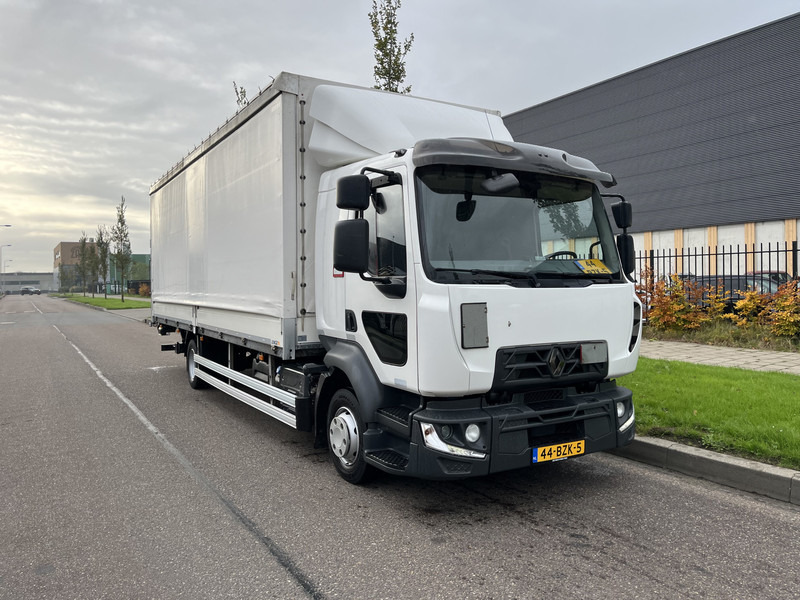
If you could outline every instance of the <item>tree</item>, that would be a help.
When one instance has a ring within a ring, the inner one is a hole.
[[[245,88],[242,86],[238,86],[234,80],[233,82],[234,90],[235,92],[237,105],[239,109],[244,108],[248,103],[247,94]]]
[[[96,244],[87,245],[88,255],[88,272],[91,283],[91,290],[92,296],[94,299],[97,288],[97,283],[99,279],[99,272],[100,268]]]
[[[78,274],[80,278],[83,295],[85,298],[86,292],[86,280],[90,270],[91,264],[90,265],[91,258],[89,254],[89,248],[85,231],[82,231],[81,237],[79,239],[79,261],[77,267]]]
[[[111,239],[113,243],[113,250],[112,257],[117,267],[117,273],[120,278],[121,290],[121,299],[124,303],[124,288],[126,276],[132,260],[128,226],[126,222],[125,212],[126,208],[124,195],[120,203],[117,207],[117,221],[111,230]]]
[[[411,85],[401,88],[406,77],[405,58],[411,48],[414,38],[413,33],[399,44],[397,38],[397,12],[401,5],[401,0],[380,0],[380,5],[377,0],[373,0],[369,18],[374,39],[374,55],[376,63],[374,67],[375,88],[398,93],[406,94],[411,92]]]
[[[108,229],[105,225],[98,225],[96,236],[97,259],[96,263],[98,268],[97,271],[98,279],[101,279],[103,283],[104,297],[107,298],[107,286],[108,266],[110,239],[110,233]]]

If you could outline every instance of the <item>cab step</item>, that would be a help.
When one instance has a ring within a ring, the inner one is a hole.
[[[366,452],[365,457],[367,461],[385,468],[397,471],[404,471],[408,464],[408,458],[393,450],[388,449],[371,452]]]
[[[396,435],[408,441],[411,436],[411,413],[413,408],[399,404],[398,406],[384,407],[378,409],[376,414],[378,423],[387,430]]]

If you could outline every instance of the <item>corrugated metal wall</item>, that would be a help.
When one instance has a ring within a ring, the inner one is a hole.
[[[593,160],[601,169],[613,173],[621,184],[612,191],[624,194],[633,204],[635,212],[633,232],[650,231],[800,218],[800,13],[713,43],[505,117],[505,123],[516,140],[559,148]]]

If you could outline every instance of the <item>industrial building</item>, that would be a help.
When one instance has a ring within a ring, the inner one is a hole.
[[[638,252],[679,253],[670,266],[673,272],[691,272],[680,249],[751,248],[785,248],[784,253],[769,256],[770,267],[797,273],[796,247],[800,228],[800,13],[740,33],[504,117],[507,126],[516,140],[560,149],[588,158],[616,177],[620,184],[610,191],[624,195],[634,206],[633,234]],[[749,254],[744,269],[766,268]],[[713,275],[718,265],[706,265]]]

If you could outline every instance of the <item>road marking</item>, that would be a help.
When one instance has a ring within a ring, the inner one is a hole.
[[[136,405],[121,392],[61,330],[57,326],[53,325],[56,330],[74,349],[84,361],[95,373],[100,380],[128,407],[145,427],[158,441],[178,462],[191,477],[200,485],[212,493],[229,513],[252,534],[289,573],[296,582],[300,585],[310,598],[317,600],[324,600],[324,595],[317,586],[294,562],[290,555],[275,542],[258,528],[257,524],[250,519],[247,515],[218,489],[198,470],[194,466],[187,457],[170,442],[140,410]]]
[[[183,368],[178,365],[171,365],[167,366],[163,366],[149,367],[148,370],[151,370],[155,372],[159,372],[159,371],[167,369],[181,368]]]
[[[13,324],[16,322],[0,322],[0,325],[8,325]]]
[[[39,314],[44,314],[32,301],[31,303],[32,305],[36,310]],[[33,312],[31,311],[26,311],[29,312]]]

